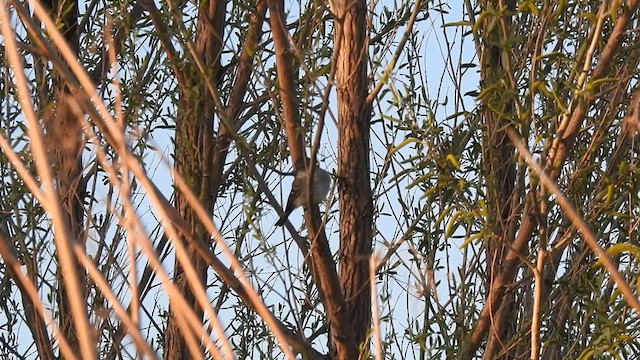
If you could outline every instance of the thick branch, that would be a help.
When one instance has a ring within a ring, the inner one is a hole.
[[[324,229],[320,227],[321,222],[317,205],[305,209],[305,217],[311,242],[310,251],[310,267],[326,311],[332,337],[336,340],[336,345],[340,352],[352,355],[349,359],[355,359],[356,349],[349,331],[352,320],[347,316],[344,294],[341,289],[336,269]],[[303,145],[303,133],[298,112],[298,101],[295,94],[295,81],[294,57],[289,45],[284,21],[283,2],[279,0],[269,0],[270,22],[276,53],[276,61],[278,76],[278,91],[281,101],[284,126],[287,135],[290,152],[296,171],[305,171],[306,156]],[[315,163],[308,166],[313,167]]]

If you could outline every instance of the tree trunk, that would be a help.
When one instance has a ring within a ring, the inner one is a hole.
[[[57,186],[56,191],[62,206],[64,220],[71,232],[72,239],[84,248],[86,241],[83,222],[84,216],[84,208],[83,203],[85,188],[82,178],[82,154],[84,143],[80,114],[72,104],[72,95],[65,81],[55,77],[54,84],[53,112],[46,112],[44,117],[47,136],[46,141],[54,176]],[[79,54],[78,11],[78,5],[76,1],[64,0],[54,0],[43,2],[50,10],[50,15],[59,26],[67,42],[75,53]],[[79,289],[68,289],[68,279],[63,278],[60,266],[58,264],[58,273],[59,285],[58,291],[60,330],[74,352],[80,353],[78,334],[73,321],[74,314],[71,307],[68,291],[82,291],[82,297],[86,299],[86,287]],[[79,285],[85,283],[85,273],[73,256]]]
[[[488,240],[486,248],[486,259],[488,292],[503,292],[502,288],[498,289],[494,281],[503,270],[502,265],[514,239],[516,220],[513,203],[517,204],[518,196],[515,192],[516,170],[513,147],[511,146],[504,130],[508,120],[504,116],[516,117],[513,101],[503,95],[509,92],[509,81],[503,80],[511,76],[507,73],[510,54],[500,46],[505,35],[511,33],[510,20],[506,15],[491,25],[489,20],[483,26],[483,46],[481,78],[483,89],[505,83],[505,91],[497,91],[494,96],[489,95],[483,104],[483,169],[486,179],[488,219],[492,237]],[[502,350],[501,345],[507,344],[512,332],[508,327],[512,306],[512,301],[502,299],[501,303],[491,304],[493,321],[484,355],[484,359],[492,359]],[[498,9],[502,6],[511,6],[500,1],[491,1],[484,4],[485,9],[492,7]],[[500,296],[509,297],[514,295],[505,293]],[[499,108],[500,114],[494,110]]]
[[[181,84],[179,115],[176,121],[175,150],[175,165],[178,172],[207,209],[213,209],[213,199],[216,192],[213,188],[213,127],[214,105],[207,92],[203,77],[195,66],[186,70],[185,84]],[[219,57],[221,50],[222,32],[224,27],[225,1],[211,1],[202,3],[199,9],[195,45],[197,53],[204,63],[206,69],[212,69],[210,77],[216,85],[220,67]],[[205,285],[207,278],[207,269],[205,261],[199,256],[194,248],[189,246],[187,250],[199,279],[187,279],[184,269],[176,258],[174,268],[174,283],[188,303],[196,312],[198,317],[202,319],[203,311],[197,302],[188,281],[199,281]],[[189,354],[183,331],[179,325],[181,319],[177,317],[173,302],[170,302],[169,320],[164,338],[164,359],[189,359],[197,354]],[[193,211],[185,196],[176,190],[175,197],[175,205],[183,219],[189,224],[196,240],[208,246],[210,236]]]
[[[371,308],[370,289],[368,277],[369,260],[372,250],[372,199],[370,181],[370,162],[369,158],[371,109],[366,100],[368,92],[367,64],[368,58],[368,45],[366,19],[367,5],[365,0],[337,1],[334,9],[336,28],[334,39],[335,51],[338,51],[336,77],[339,121],[338,158],[340,225],[339,275],[346,302],[346,312],[350,317],[354,342],[361,350],[361,356],[367,357],[369,352],[368,337],[371,321]]]

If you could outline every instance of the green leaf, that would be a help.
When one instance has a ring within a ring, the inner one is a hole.
[[[471,22],[467,21],[456,21],[458,22],[453,22],[447,23],[442,25],[442,27],[448,27],[465,26],[470,26],[472,25]]]
[[[471,235],[467,238],[465,240],[460,246],[461,249],[466,247],[471,243],[476,240],[481,239],[484,237],[484,229],[479,232]]]
[[[537,6],[531,1],[525,1],[521,3],[520,3],[518,7],[518,11],[523,12],[530,12],[534,14],[535,15],[539,15],[540,12]]]
[[[606,250],[607,254],[612,257],[617,256],[623,253],[628,253],[632,255],[640,261],[640,247],[634,244],[627,242],[615,244],[610,247]],[[602,267],[603,263],[599,260],[594,264],[592,266],[593,268]]]
[[[414,137],[411,137],[407,138],[398,145],[389,150],[387,154],[387,158],[391,157],[393,154],[407,145],[411,143],[420,142],[420,139],[418,139]]]
[[[446,157],[446,159],[457,169],[455,170],[460,170],[460,165],[457,160],[455,156],[452,154],[448,154]]]
[[[587,82],[586,87],[585,85],[585,90],[590,91],[594,90],[602,84],[605,83],[613,83],[618,82],[622,79],[618,78],[602,78],[596,80]]]

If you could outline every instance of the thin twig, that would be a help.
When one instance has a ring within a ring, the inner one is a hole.
[[[534,275],[535,287],[533,303],[531,327],[531,360],[536,360],[539,358],[540,350],[540,327],[541,313],[542,295],[544,286],[542,276],[548,252],[544,249],[540,248],[538,252],[536,267],[531,269]]]
[[[379,323],[380,319],[379,314],[377,303],[376,273],[377,268],[376,264],[377,262],[374,256],[371,256],[369,260],[369,275],[371,295],[372,323],[373,332],[372,335],[376,350],[375,355],[376,360],[383,360],[383,349],[381,343],[381,335]]]

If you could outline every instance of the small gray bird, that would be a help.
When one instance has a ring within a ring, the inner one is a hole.
[[[291,212],[298,207],[302,206],[306,206],[308,199],[307,190],[308,192],[308,186],[307,181],[308,175],[307,171],[300,171],[296,173],[291,192],[290,192],[285,210],[275,226],[283,226]],[[318,204],[324,200],[331,186],[331,175],[326,171],[316,165],[314,172],[313,189],[313,203]]]

